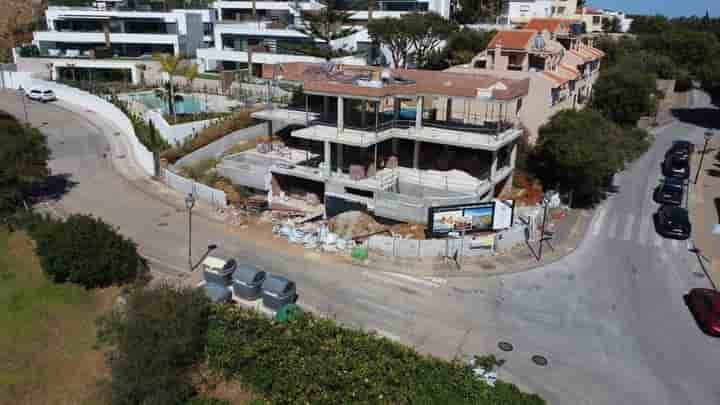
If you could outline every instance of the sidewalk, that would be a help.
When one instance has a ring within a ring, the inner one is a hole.
[[[591,221],[594,211],[590,210],[570,210],[564,218],[552,218],[546,229],[555,231],[552,242],[543,244],[542,257],[539,261],[539,242],[534,242],[524,245],[519,245],[512,249],[492,256],[476,257],[460,257],[457,263],[439,258],[422,260],[416,259],[394,258],[371,254],[367,265],[358,265],[373,270],[404,273],[422,277],[483,277],[521,272],[552,263],[564,257],[576,249],[583,238]],[[351,258],[344,258],[347,263],[352,263]]]
[[[704,158],[702,170],[697,183],[694,187],[694,192],[690,197],[689,205],[691,221],[693,225],[692,238],[695,248],[699,249],[700,261],[716,287],[720,287],[720,235],[712,235],[713,227],[720,222],[720,159],[720,135],[715,135],[708,144],[707,153]],[[694,156],[691,167],[695,170],[698,166],[702,150],[698,150]],[[691,177],[691,182],[695,177]]]

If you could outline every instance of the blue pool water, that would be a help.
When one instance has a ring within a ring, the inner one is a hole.
[[[202,99],[194,95],[189,95],[183,94],[181,99],[176,100],[175,105],[175,111],[179,114],[189,114],[207,111],[207,107]],[[168,114],[168,106],[166,101],[161,97],[155,94],[155,92],[150,91],[148,92],[141,92],[128,94],[128,97],[132,100],[138,101],[142,103],[150,109],[161,109],[164,114]]]

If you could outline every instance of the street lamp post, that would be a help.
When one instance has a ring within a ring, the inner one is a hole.
[[[712,131],[706,131],[704,135],[705,135],[704,147],[702,152],[700,161],[698,167],[694,181],[694,184],[697,184],[699,176],[702,166],[705,154],[706,154],[708,143],[710,139],[711,139],[713,135]]]
[[[545,239],[545,233],[546,221],[548,212],[548,208],[550,201],[550,192],[546,192],[542,201],[544,210],[543,213],[543,219],[541,227],[540,243],[539,245],[538,260],[542,260],[543,242]]]
[[[192,210],[195,204],[195,197],[189,192],[185,199],[185,205],[188,210],[188,225],[189,229],[188,236],[188,263],[189,269],[192,273],[193,269],[192,258],[191,254],[192,250]]]
[[[30,126],[29,121],[28,112],[25,97],[25,93],[22,87],[22,85],[18,90],[18,95],[21,99],[23,107],[25,120],[26,125]]]

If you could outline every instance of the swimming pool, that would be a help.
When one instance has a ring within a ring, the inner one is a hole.
[[[179,94],[176,95],[175,110],[177,114],[189,114],[203,112],[207,111],[207,105],[200,97],[193,95]],[[169,113],[167,102],[160,96],[153,91],[147,91],[149,92],[130,93],[128,96],[130,100],[138,101],[142,103],[150,109],[161,109],[164,114]]]

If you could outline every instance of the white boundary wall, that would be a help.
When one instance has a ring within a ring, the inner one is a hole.
[[[163,139],[172,145],[174,145],[179,142],[183,142],[185,139],[206,128],[212,125],[217,119],[198,121],[182,124],[171,125],[165,120],[160,111],[155,110],[151,110],[145,113],[145,118],[153,123],[158,130]]]
[[[103,99],[81,90],[57,83],[33,78],[30,72],[4,72],[5,84],[7,88],[17,89],[21,86],[25,89],[35,86],[40,86],[48,88],[54,91],[58,99],[94,112],[109,121],[127,137],[135,158],[147,176],[154,176],[154,161],[153,154],[140,142],[136,136],[130,119],[120,110],[111,103]]]
[[[223,191],[215,189],[205,185],[183,177],[176,174],[167,169],[163,169],[163,177],[166,184],[171,188],[184,194],[193,194],[196,198],[207,202],[217,209],[223,209],[227,208],[227,200],[226,195]]]

